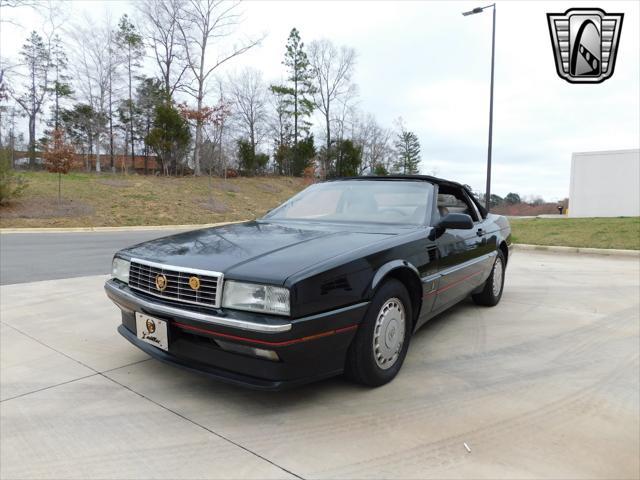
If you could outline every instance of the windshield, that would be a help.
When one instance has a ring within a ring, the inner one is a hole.
[[[322,183],[310,186],[265,216],[265,219],[282,220],[310,220],[324,222],[348,222],[423,225],[427,212],[431,205],[433,185],[424,181],[350,180]]]

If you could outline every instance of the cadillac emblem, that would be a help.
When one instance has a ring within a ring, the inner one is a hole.
[[[553,50],[555,57],[556,69],[559,76],[570,83],[599,83],[611,77],[614,71],[622,23],[624,14],[620,13],[607,14],[604,10],[597,8],[573,8],[561,13],[551,13],[547,14],[549,28]]]
[[[160,274],[156,276],[155,281],[156,288],[161,292],[165,290],[168,282],[166,277],[164,274]]]
[[[198,290],[200,287],[200,282],[199,278],[195,276],[191,276],[189,279],[189,286],[194,290]]]
[[[149,334],[153,334],[155,332],[156,328],[154,320],[148,319],[146,321],[146,327]]]

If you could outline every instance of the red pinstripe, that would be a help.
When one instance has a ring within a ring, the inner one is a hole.
[[[430,292],[424,295],[423,296],[423,297],[427,297],[435,294],[443,292],[479,274],[483,272],[480,271],[476,271],[458,280],[435,291]]]
[[[193,326],[177,322],[174,322],[174,325],[182,329],[203,333],[217,337],[239,341],[274,347],[280,347],[287,346],[312,340],[357,329],[359,325],[353,325],[312,335],[284,341],[277,342],[273,342],[242,337],[234,335],[222,333],[211,330]]]

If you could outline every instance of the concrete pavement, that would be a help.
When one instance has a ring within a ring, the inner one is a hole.
[[[272,393],[256,392],[219,384],[205,377],[150,360],[117,334],[118,312],[101,291],[105,275],[0,286],[2,356],[0,368],[0,474],[1,478],[290,478],[638,478],[640,474],[639,366],[640,348],[640,262],[633,258],[517,252],[509,265],[504,297],[496,308],[480,308],[467,301],[430,322],[414,337],[402,371],[393,383],[371,391],[337,378],[288,392]]]

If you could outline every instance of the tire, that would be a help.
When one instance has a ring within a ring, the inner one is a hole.
[[[472,295],[472,299],[476,304],[486,306],[494,306],[498,304],[501,298],[503,292],[505,273],[505,269],[506,263],[504,255],[499,249],[497,256],[489,278],[487,279],[481,292]]]
[[[399,371],[406,355],[412,333],[413,318],[412,305],[408,292],[404,285],[396,279],[388,279],[376,292],[347,354],[345,369],[346,376],[356,382],[372,387],[381,386],[393,380]]]

